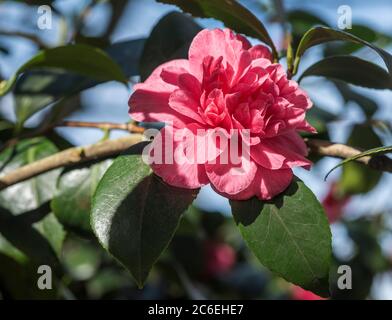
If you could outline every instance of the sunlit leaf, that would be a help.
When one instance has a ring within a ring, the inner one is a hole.
[[[186,15],[176,12],[171,12],[162,18],[153,29],[145,44],[143,52],[140,59],[140,64],[139,66],[141,78],[143,82],[152,72],[155,68],[165,62],[175,59],[184,58],[188,58],[188,50],[192,40],[199,31],[201,31],[201,27]]]
[[[0,96],[6,94],[12,87],[15,83],[19,75],[28,70],[39,68],[53,68],[62,69],[99,80],[104,81],[114,80],[125,83],[128,82],[124,74],[118,65],[102,50],[86,45],[78,44],[76,45],[70,45],[48,49],[41,51],[19,68],[10,79],[0,83]]]
[[[97,164],[90,166],[92,167],[72,170],[62,175],[59,180],[57,193],[51,202],[51,208],[58,219],[63,225],[71,230],[82,233],[83,234],[91,231],[90,221],[91,199],[95,191],[97,185],[102,176],[109,166],[111,162],[110,160]]]
[[[339,80],[359,86],[376,89],[392,89],[392,79],[389,73],[377,65],[353,56],[331,56],[323,59],[317,62],[304,71],[298,81],[300,82],[304,77],[313,76],[321,76],[334,79]]]
[[[390,74],[392,74],[392,56],[386,51],[370,43],[351,34],[346,32],[325,27],[316,27],[311,29],[303,36],[297,49],[294,63],[294,67],[293,74],[297,72],[300,59],[307,49],[317,45],[333,41],[346,41],[366,46],[372,49],[377,52],[384,61],[388,69]]]
[[[52,198],[55,193],[57,179],[62,169],[56,169],[37,176],[9,187],[0,192],[0,205],[9,210],[14,214],[18,214],[35,209]],[[15,148],[8,148],[0,154],[1,176],[22,166],[26,165],[53,154],[58,151],[54,144],[44,138],[35,138],[24,140],[17,144]]]
[[[73,95],[81,91],[92,87],[104,81],[82,76],[68,70],[52,69],[40,69],[27,70],[17,79],[14,89],[17,102],[15,106],[16,114],[20,126],[32,115],[36,112],[59,100]],[[139,59],[144,46],[145,39],[137,39],[135,40],[129,40],[115,43],[109,46],[105,51],[113,61],[117,63],[127,78],[140,74],[138,69]]]
[[[59,258],[61,258],[61,254],[63,243],[65,239],[66,234],[62,226],[57,219],[53,213],[49,213],[51,214],[46,215],[43,219],[33,225],[48,241]]]
[[[327,174],[325,178],[326,180],[330,173],[331,173],[336,169],[348,163],[364,157],[380,155],[390,153],[392,152],[392,146],[382,146],[384,147],[379,147],[370,149],[360,153],[356,156],[350,157],[342,161],[331,169]]]
[[[134,151],[141,146],[132,147],[128,154],[118,157],[106,172],[100,182],[94,195],[91,216],[91,225],[102,246],[107,250],[131,272],[140,288],[142,287],[153,265],[168,245],[176,229],[182,214],[192,202],[197,194],[197,190],[190,190],[171,187],[154,175],[150,167],[144,163],[140,155]]]
[[[293,10],[288,12],[287,13],[287,19],[291,26],[292,31],[293,43],[293,48],[297,48],[303,34],[311,28],[317,25],[321,25],[328,26],[328,23],[316,15],[310,12],[302,10]]]
[[[40,232],[27,223],[3,209],[0,209],[0,233],[14,246],[24,254],[37,265],[48,265],[57,270],[59,270],[59,261],[55,252],[55,251],[51,245]]]
[[[339,183],[339,189],[346,194],[357,194],[366,193],[373,189],[378,183],[382,175],[382,171],[375,170],[363,164],[352,161],[350,161],[343,166],[342,173]],[[381,140],[370,125],[355,125],[347,142],[348,145],[365,150],[381,146],[382,144]]]
[[[351,101],[356,103],[363,111],[368,117],[370,117],[377,111],[378,107],[378,106],[377,102],[373,100],[373,99],[353,90],[350,86],[343,82],[339,81],[334,81],[334,83],[336,87],[339,91],[346,103]]]
[[[295,180],[284,193],[276,197],[271,201],[265,202],[255,198],[245,201],[230,201],[234,218],[245,241],[260,262],[274,273],[293,283],[322,296],[329,296],[329,287],[328,282],[331,259],[331,233],[327,218],[321,205],[311,191],[306,187],[302,181]]]
[[[272,50],[275,57],[277,57],[277,52],[272,40],[264,26],[258,18],[250,11],[235,0],[159,0],[157,1],[169,4],[173,4],[181,8],[183,11],[191,13],[194,17],[214,18],[223,22],[228,27],[236,31],[258,39],[264,42],[271,47]]]

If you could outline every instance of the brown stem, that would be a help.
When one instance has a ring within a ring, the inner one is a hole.
[[[143,140],[143,136],[140,134],[134,134],[114,140],[107,140],[96,144],[83,147],[76,147],[65,150],[14,170],[0,177],[0,191],[10,186],[51,170],[58,168],[74,166],[74,165],[85,162],[99,159],[118,154],[126,150],[133,145]]]
[[[347,145],[335,143],[329,141],[314,139],[304,139],[311,153],[314,153],[323,156],[327,156],[345,159],[353,157],[359,154],[363,151]],[[378,156],[372,156],[374,157],[367,156],[356,159],[356,161],[368,166],[373,169],[388,172],[392,172],[392,159],[382,155]]]
[[[72,121],[64,121],[56,125],[58,127],[70,127],[91,128],[95,128],[103,130],[122,130],[127,131],[131,133],[143,133],[146,129],[135,124],[131,123],[121,123],[99,122],[94,122]]]
[[[0,148],[0,153],[6,149],[15,146],[18,142],[22,140],[44,135],[51,131],[56,127],[71,127],[90,128],[94,128],[104,130],[123,130],[132,133],[143,133],[146,129],[133,123],[123,123],[125,124],[106,122],[94,122],[72,121],[63,121],[56,124],[50,125],[44,128],[39,128],[36,130],[22,134],[20,136],[12,138],[4,143]]]
[[[125,130],[131,132],[138,132],[131,135],[114,140],[108,140],[92,145],[81,147],[70,148],[17,169],[6,174],[0,177],[0,190],[43,173],[57,168],[68,167],[88,161],[102,159],[111,156],[115,156],[126,150],[131,146],[143,140],[142,133],[145,129],[132,124],[97,123],[68,121],[62,123],[61,126],[84,127],[91,127],[103,129],[116,129]],[[304,139],[311,153],[314,153],[323,156],[337,157],[342,159],[352,157],[361,153],[361,150],[345,145],[317,139]],[[385,156],[377,156],[373,157],[363,157],[355,160],[379,171],[392,172],[392,159]]]

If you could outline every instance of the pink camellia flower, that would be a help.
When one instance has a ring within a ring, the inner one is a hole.
[[[289,80],[282,66],[272,62],[272,57],[268,48],[262,45],[251,46],[247,39],[227,29],[202,30],[196,35],[190,47],[188,59],[173,60],[157,67],[145,82],[135,85],[135,90],[129,101],[131,117],[136,121],[151,122],[164,122],[168,124],[161,131],[160,143],[165,150],[171,139],[177,154],[185,154],[189,144],[183,139],[176,139],[177,133],[185,129],[194,134],[198,144],[193,153],[208,152],[203,161],[191,162],[175,161],[151,164],[152,170],[167,183],[174,186],[186,188],[197,188],[209,183],[219,193],[231,199],[242,200],[256,196],[261,199],[269,199],[285,190],[292,180],[292,168],[297,166],[309,168],[311,163],[305,158],[308,149],[297,131],[316,132],[305,120],[305,113],[312,105],[306,93],[300,89],[295,81]],[[239,132],[238,143],[246,144],[247,148],[239,148],[241,163],[229,160],[227,164],[216,160],[229,152],[230,144],[209,143],[214,132],[223,130],[231,140],[235,131]],[[197,134],[201,128],[207,130],[208,134],[202,135]],[[236,174],[236,169],[245,169],[243,174]]]
[[[329,222],[333,223],[339,220],[344,213],[344,209],[352,197],[349,195],[342,194],[339,191],[339,185],[335,182],[330,185],[330,188],[326,196],[322,202],[322,204],[326,212]]]
[[[204,245],[205,262],[204,269],[204,274],[208,277],[226,273],[232,269],[236,262],[236,254],[233,248],[227,244],[212,240],[208,240]]]
[[[292,299],[295,300],[327,300],[315,294],[310,291],[305,290],[302,288],[298,286],[294,286],[292,290]]]

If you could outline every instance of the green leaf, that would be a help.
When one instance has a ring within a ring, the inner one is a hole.
[[[10,121],[4,119],[0,119],[0,131],[7,130],[13,128],[13,123],[9,122]]]
[[[65,239],[66,234],[62,226],[57,219],[53,213],[49,213],[51,214],[46,215],[42,220],[34,224],[34,226],[48,241],[59,258],[61,257],[62,246]]]
[[[318,139],[326,140],[330,140],[330,138],[327,126],[328,123],[336,120],[337,116],[316,105],[312,105],[314,106],[307,112],[306,116],[306,120],[317,130],[317,134],[313,134],[301,132],[301,137],[310,137]],[[322,157],[311,152],[308,157],[314,163],[323,158]]]
[[[387,45],[391,42],[391,37],[386,34],[376,31],[374,29],[364,25],[353,24],[352,29],[346,30],[351,34],[355,35],[355,36],[373,44],[377,44],[377,46],[383,47]],[[334,54],[351,54],[359,49],[363,46],[361,44],[349,42],[344,42],[346,43],[341,43],[329,46],[324,50],[324,54],[328,55],[332,52]]]
[[[4,209],[0,208],[0,232],[12,245],[23,253],[37,265],[48,265],[59,271],[60,269],[59,261],[54,250],[51,245],[40,232],[18,217],[13,215]]]
[[[73,280],[80,281],[85,281],[91,278],[99,269],[102,265],[102,249],[94,242],[70,236],[67,240],[66,244],[63,251],[63,257],[62,261],[66,268],[70,276]]]
[[[34,69],[26,72],[19,78],[16,84],[14,92],[18,95],[50,95],[57,99],[67,95],[70,95],[82,90],[89,88],[101,82],[100,81],[88,79],[79,75],[61,70],[52,70]],[[104,50],[115,63],[121,68],[126,77],[135,76],[139,74],[138,66],[140,57],[145,43],[145,39],[134,39],[115,43]]]
[[[303,34],[311,28],[317,25],[323,25],[328,26],[328,23],[319,17],[309,12],[301,10],[295,10],[287,12],[287,21],[290,23],[293,43],[293,48],[297,48]]]
[[[191,43],[196,34],[203,29],[199,25],[194,22],[192,18],[178,12],[171,12],[162,18],[153,29],[145,44],[144,49],[139,62],[139,68],[142,81],[144,81],[152,72],[159,65],[170,60],[188,57],[188,50]]]
[[[25,72],[20,76],[16,82],[14,90],[16,100],[15,110],[19,125],[20,126],[32,115],[36,112],[61,99],[69,97],[81,91],[94,86],[105,80],[94,80],[70,72],[66,70],[33,69]],[[138,66],[140,57],[145,43],[145,39],[138,39],[125,41],[115,43],[104,50],[121,68],[126,77],[135,76],[139,74]],[[70,111],[79,105],[73,104],[71,109],[66,105],[62,106]],[[19,100],[24,103],[18,103]],[[59,113],[64,115],[64,112]]]
[[[16,215],[39,207],[46,202],[52,199],[55,193],[57,180],[62,169],[56,169],[37,176],[9,187],[0,192],[0,205]],[[51,142],[44,138],[34,138],[25,140],[17,144],[15,148],[9,148],[0,154],[0,158],[1,176],[22,166],[26,165],[53,154],[59,151]]]
[[[16,261],[20,263],[25,263],[29,260],[28,259],[25,254],[15,247],[0,233],[0,255],[4,255],[11,258]]]
[[[271,47],[274,57],[277,58],[278,54],[273,42],[266,29],[259,19],[250,11],[235,0],[157,0],[160,2],[176,5],[184,11],[191,13],[194,17],[214,18],[223,22],[228,27],[236,31],[258,39],[264,42]]]
[[[0,147],[3,147],[3,143],[4,143],[13,137],[14,131],[14,124],[11,122],[5,119],[3,119],[0,115]]]
[[[325,27],[316,27],[309,30],[302,38],[296,52],[296,58],[295,58],[293,74],[296,74],[300,60],[300,59],[307,49],[316,45],[333,41],[346,41],[366,46],[376,51],[384,61],[388,69],[390,74],[392,74],[392,56],[386,51],[374,45],[351,34],[346,32]]]
[[[366,193],[373,189],[378,183],[382,175],[382,172],[377,170],[372,169],[360,163],[354,162],[349,162],[342,167],[342,175],[339,182],[339,187],[342,192],[348,194],[357,194]],[[353,129],[347,143],[349,145],[366,150],[372,148],[381,146],[382,142],[370,125],[356,125]]]
[[[367,150],[355,156],[348,158],[347,158],[338,164],[329,171],[325,177],[326,180],[327,178],[331,172],[340,167],[348,163],[367,156],[373,156],[385,154],[390,153],[392,152],[392,146],[384,146],[382,147],[378,147]]]
[[[363,110],[366,115],[366,116],[370,118],[377,110],[378,108],[378,104],[373,100],[368,97],[361,94],[357,92],[350,88],[350,86],[345,83],[338,81],[334,81],[334,83],[336,87],[339,91],[342,96],[342,97],[346,103],[351,101],[356,103]]]
[[[91,199],[99,181],[111,163],[111,159],[94,165],[89,168],[76,169],[63,174],[59,180],[57,193],[51,202],[51,206],[52,210],[60,222],[67,228],[78,233],[85,234],[91,231],[90,221]]]
[[[392,79],[388,72],[377,65],[353,56],[332,56],[319,61],[311,66],[303,72],[298,81],[299,83],[304,77],[311,76],[321,76],[334,79],[339,80],[359,86],[376,89],[392,89]]]
[[[53,68],[62,69],[99,80],[103,80],[107,81],[112,80],[127,83],[127,79],[120,68],[105,52],[100,49],[86,45],[78,44],[76,45],[70,45],[53,48],[41,51],[27,62],[20,67],[11,78],[0,83],[0,96],[4,95],[11,90],[19,75],[28,70],[39,68]]]
[[[243,237],[247,244],[262,264],[273,272],[291,282],[322,296],[329,296],[329,290],[328,279],[331,260],[331,234],[328,221],[321,205],[313,194],[302,181],[294,180],[289,188],[282,194],[267,203],[255,198],[245,201],[230,201],[234,218]]]
[[[197,190],[182,189],[169,186],[153,174],[149,166],[144,163],[137,151],[140,145],[133,148],[126,154],[118,157],[106,172],[100,182],[94,195],[91,216],[92,227],[102,246],[107,250],[131,272],[140,288],[142,287],[153,265],[168,245],[176,229],[182,214],[192,202],[197,194]]]
[[[57,299],[57,284],[55,281],[53,290],[42,290],[37,287],[37,266],[29,263],[21,263],[11,257],[0,252],[0,281],[2,288],[3,299],[28,300],[42,300]]]
[[[290,23],[292,28],[292,33],[295,35],[301,35],[303,34],[312,27],[316,26],[317,25],[323,25],[328,26],[328,23],[319,17],[307,11],[299,10],[292,10],[287,13],[287,19]]]
[[[35,113],[42,109],[46,106],[53,102],[53,97],[48,95],[37,95],[33,96],[25,95],[17,95],[15,98],[15,113],[17,120],[19,128],[21,128],[26,120]]]

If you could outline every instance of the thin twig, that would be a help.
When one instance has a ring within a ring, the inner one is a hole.
[[[114,140],[108,140],[92,145],[81,147],[70,148],[48,157],[14,170],[0,177],[0,190],[48,171],[58,168],[73,166],[87,161],[103,159],[109,156],[115,156],[126,150],[131,146],[143,140],[142,134],[145,129],[132,123],[124,124],[101,122],[97,123],[93,122],[65,121],[56,126],[75,127],[96,128],[108,130],[117,129],[127,131],[134,134]],[[353,157],[363,151],[353,147],[328,141],[307,138],[305,141],[311,153],[317,154],[323,156],[335,157],[343,159]],[[385,156],[377,156],[373,157],[363,157],[356,160],[361,163],[379,171],[392,172],[392,159]]]
[[[122,123],[100,122],[95,122],[73,121],[64,121],[56,125],[56,127],[70,127],[91,128],[95,128],[103,130],[120,130],[127,131],[131,133],[143,133],[146,129],[137,125],[133,123]]]
[[[58,123],[46,126],[46,127],[31,131],[12,138],[4,143],[0,148],[0,153],[6,149],[15,146],[19,141],[44,135],[50,132],[57,127],[71,127],[88,128],[92,128],[104,130],[121,130],[126,131],[130,133],[143,133],[146,129],[131,122],[122,124],[118,123],[104,122],[95,122],[73,121],[63,121]]]
[[[10,186],[54,169],[73,166],[77,164],[89,161],[108,157],[109,156],[117,155],[139,142],[143,141],[143,135],[139,134],[133,134],[114,140],[108,140],[95,144],[87,146],[70,148],[14,170],[0,177],[0,191]]]
[[[323,140],[313,139],[304,139],[311,153],[317,154],[322,156],[326,156],[339,158],[344,159],[353,157],[359,154],[363,151],[347,145],[332,142]],[[368,156],[362,157],[354,160],[368,166],[373,169],[388,172],[392,172],[392,159],[382,155],[372,157]]]

